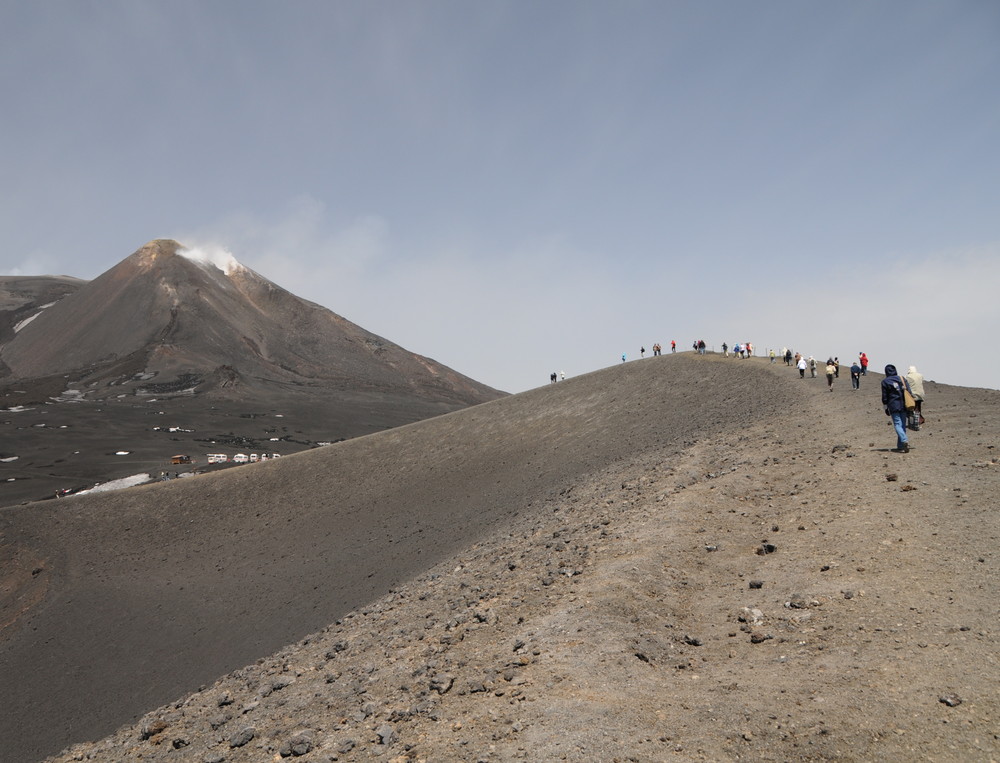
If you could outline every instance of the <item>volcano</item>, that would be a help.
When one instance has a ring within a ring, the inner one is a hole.
[[[185,390],[216,393],[239,386],[301,388],[410,394],[421,400],[448,401],[462,406],[495,398],[499,393],[427,358],[423,358],[365,330],[325,308],[295,296],[231,258],[210,258],[198,250],[188,250],[173,240],[154,240],[91,282],[41,312],[0,349],[0,359],[13,378],[37,378],[64,375],[92,388],[113,385],[138,395]]]
[[[0,505],[40,499],[141,472],[160,476],[174,454],[191,455],[194,470],[210,451],[269,449],[285,454],[398,426],[501,397],[502,393],[368,331],[321,306],[299,298],[227,255],[186,248],[174,240],[153,240],[91,282],[64,277],[5,278],[0,284],[0,410],[6,411],[0,426],[9,428],[0,453]]]

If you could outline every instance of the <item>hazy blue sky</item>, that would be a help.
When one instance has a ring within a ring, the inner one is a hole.
[[[875,366],[915,364],[930,380],[1000,388],[1000,299],[1000,3],[993,0],[726,1],[461,1],[303,2],[48,0],[0,5],[0,231],[0,273],[97,276],[155,237],[224,248],[263,276],[399,344],[499,388],[516,391],[546,383],[552,370],[574,375],[638,356],[639,345],[752,342],[849,360],[865,349]]]

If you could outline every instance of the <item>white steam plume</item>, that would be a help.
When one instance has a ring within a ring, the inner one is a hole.
[[[185,258],[204,266],[214,266],[228,275],[232,275],[235,271],[245,269],[226,248],[218,245],[204,245],[180,249],[178,253]]]

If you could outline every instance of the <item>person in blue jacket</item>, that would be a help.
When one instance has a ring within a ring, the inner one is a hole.
[[[897,446],[892,452],[909,453],[909,446],[906,431],[907,412],[905,405],[903,390],[909,388],[908,382],[897,374],[897,368],[890,364],[885,366],[885,377],[881,384],[881,392],[885,413],[891,417],[897,436]]]
[[[856,391],[860,386],[860,378],[862,374],[862,369],[856,360],[850,370],[851,375],[852,389]]]

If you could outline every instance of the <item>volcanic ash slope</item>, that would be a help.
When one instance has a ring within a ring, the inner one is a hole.
[[[987,760],[1000,753],[997,737],[996,543],[995,460],[998,393],[931,385],[936,413],[906,456],[890,453],[891,437],[871,381],[859,395],[842,388],[833,395],[787,368],[711,357],[677,356],[640,361],[442,417],[244,472],[258,497],[252,510],[219,500],[236,488],[218,477],[167,488],[138,489],[111,502],[81,498],[77,513],[99,526],[124,515],[153,517],[149,532],[175,548],[193,518],[215,545],[188,538],[188,574],[173,584],[197,589],[149,621],[191,618],[172,651],[150,630],[123,634],[120,652],[140,651],[146,669],[129,677],[175,674],[171,651],[188,660],[230,647],[248,630],[254,643],[226,658],[249,665],[137,720],[100,743],[77,746],[56,759],[254,761],[298,757],[308,760],[904,759]],[[150,578],[179,572],[178,559],[138,573],[131,597],[151,604],[166,601]],[[96,688],[94,675],[78,688],[102,699],[123,687]],[[250,665],[266,648],[265,635],[291,645]],[[223,570],[202,585],[211,572],[194,559],[220,556]],[[75,572],[97,561],[77,556],[64,562]],[[125,575],[112,563],[99,579]],[[225,661],[204,659],[203,675]],[[253,615],[241,621],[233,597]],[[17,633],[41,621],[45,607]],[[147,539],[128,554],[140,559]]]

